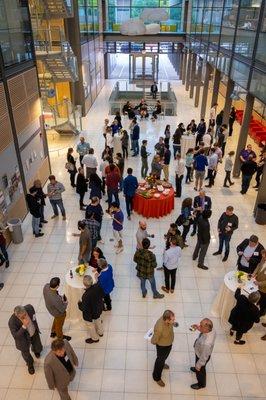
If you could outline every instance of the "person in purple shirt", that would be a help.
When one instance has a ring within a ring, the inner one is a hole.
[[[243,149],[240,153],[240,159],[242,163],[248,160],[250,155],[252,155],[254,159],[255,156],[256,158],[256,153],[252,150],[252,146],[249,144],[248,144],[246,149]]]
[[[113,202],[111,205],[110,210],[110,214],[112,218],[113,222],[112,221],[113,233],[114,237],[117,242],[114,247],[116,248],[116,254],[117,254],[123,251],[122,233],[123,227],[124,215],[121,209],[120,208],[118,203]]]

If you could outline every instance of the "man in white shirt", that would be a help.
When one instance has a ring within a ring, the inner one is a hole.
[[[210,359],[213,349],[216,336],[216,332],[213,328],[213,324],[211,320],[207,318],[204,318],[199,325],[194,323],[191,327],[192,330],[198,330],[200,333],[194,344],[195,358],[195,367],[191,367],[190,370],[196,374],[197,379],[197,383],[191,385],[191,388],[197,390],[206,387],[206,365]]]
[[[207,155],[209,149],[211,145],[212,137],[210,133],[210,129],[208,129],[206,133],[203,136],[202,141],[204,142],[205,154]]]
[[[218,160],[218,156],[216,153],[214,148],[211,148],[210,150],[210,154],[208,158],[208,172],[207,179],[209,179],[209,184],[207,185],[204,186],[206,187],[212,187],[214,184],[215,175],[214,174],[217,169]]]
[[[172,238],[170,244],[170,248],[164,251],[163,257],[164,273],[165,282],[165,286],[160,287],[164,292],[169,293],[169,292],[174,293],[175,286],[176,280],[176,273],[179,262],[179,260],[181,256],[181,248],[177,245],[177,241],[176,238]],[[171,285],[170,282],[170,277],[171,279]]]
[[[182,189],[182,182],[185,170],[185,163],[180,154],[178,152],[176,155],[175,167],[176,183],[176,190],[175,197],[181,197]]]
[[[94,155],[94,149],[92,148],[90,148],[88,154],[84,155],[82,162],[86,168],[86,178],[89,179],[91,174],[96,172],[98,164],[97,159]]]

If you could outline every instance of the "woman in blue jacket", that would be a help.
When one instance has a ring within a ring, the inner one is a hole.
[[[111,293],[115,285],[114,286],[113,272],[112,265],[108,264],[106,260],[102,258],[101,258],[97,260],[98,268],[98,282],[104,293],[104,298],[103,298],[105,306],[105,311],[108,311],[112,309],[110,293]]]

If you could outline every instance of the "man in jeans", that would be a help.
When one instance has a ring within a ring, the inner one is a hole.
[[[63,331],[62,331],[64,323],[66,316],[66,311],[68,303],[65,295],[59,295],[58,291],[60,284],[60,278],[55,277],[50,280],[50,282],[45,285],[43,289],[43,293],[46,307],[48,311],[54,318],[50,336],[51,338],[57,337],[58,339],[62,339],[71,340],[70,336],[63,335]]]
[[[164,388],[165,384],[161,377],[163,369],[169,369],[169,366],[165,362],[168,357],[170,353],[172,348],[172,344],[174,340],[174,335],[173,326],[177,326],[174,313],[170,310],[166,310],[163,314],[161,318],[158,319],[154,327],[154,331],[153,335],[151,339],[151,343],[156,346],[157,353],[157,357],[154,365],[153,374],[153,380],[160,386]]]
[[[149,280],[153,294],[153,299],[160,299],[164,297],[164,295],[159,293],[156,288],[156,284],[154,275],[154,271],[157,267],[157,263],[155,255],[149,250],[150,246],[150,240],[146,238],[142,242],[142,249],[137,249],[134,256],[134,260],[137,264],[136,268],[137,272],[137,276],[140,278],[141,284],[142,297],[145,298],[147,294],[146,284],[146,280]]]
[[[125,197],[126,204],[127,216],[128,220],[132,219],[131,218],[130,216],[133,209],[133,200],[136,190],[138,187],[138,182],[136,177],[132,175],[133,171],[132,167],[127,169],[128,176],[124,179],[123,184],[123,190]]]
[[[204,175],[205,177],[205,167],[208,166],[208,161],[206,155],[205,157],[205,152],[204,148],[200,150],[198,155],[195,158],[195,163],[194,167],[195,171],[195,185],[194,190],[202,190]]]
[[[224,256],[222,260],[223,262],[227,260],[228,258],[229,253],[230,249],[230,241],[233,233],[238,227],[238,217],[233,213],[234,209],[232,206],[228,206],[225,211],[221,216],[218,222],[219,244],[219,249],[212,255],[217,255],[222,254],[223,246],[224,244],[225,246],[225,252]]]
[[[58,206],[60,210],[64,221],[65,219],[66,221],[66,215],[64,207],[62,198],[62,194],[65,190],[65,188],[63,184],[57,181],[54,175],[50,175],[49,178],[50,183],[48,184],[47,189],[47,196],[48,196],[53,209],[54,214],[51,218],[53,219],[57,217],[58,217]]]
[[[37,194],[37,190],[35,187],[31,187],[29,191],[30,193],[26,195],[26,199],[30,214],[32,215],[32,224],[33,234],[34,234],[36,238],[45,235],[42,233],[40,233],[40,229],[41,211],[41,205],[36,196]]]
[[[116,243],[114,246],[116,249],[116,254],[119,254],[123,249],[122,235],[123,227],[124,216],[122,211],[117,203],[115,203],[115,202],[111,204],[110,213],[111,216],[113,221],[112,224],[113,230],[113,234],[116,241]]]

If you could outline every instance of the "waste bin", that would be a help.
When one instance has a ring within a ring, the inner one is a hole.
[[[23,242],[22,226],[22,222],[21,219],[17,218],[13,218],[15,219],[10,219],[8,222],[7,220],[7,224],[11,233],[11,235],[13,243],[18,244],[22,242]]]
[[[257,206],[255,217],[255,221],[257,224],[264,225],[266,224],[266,203],[259,203]]]

